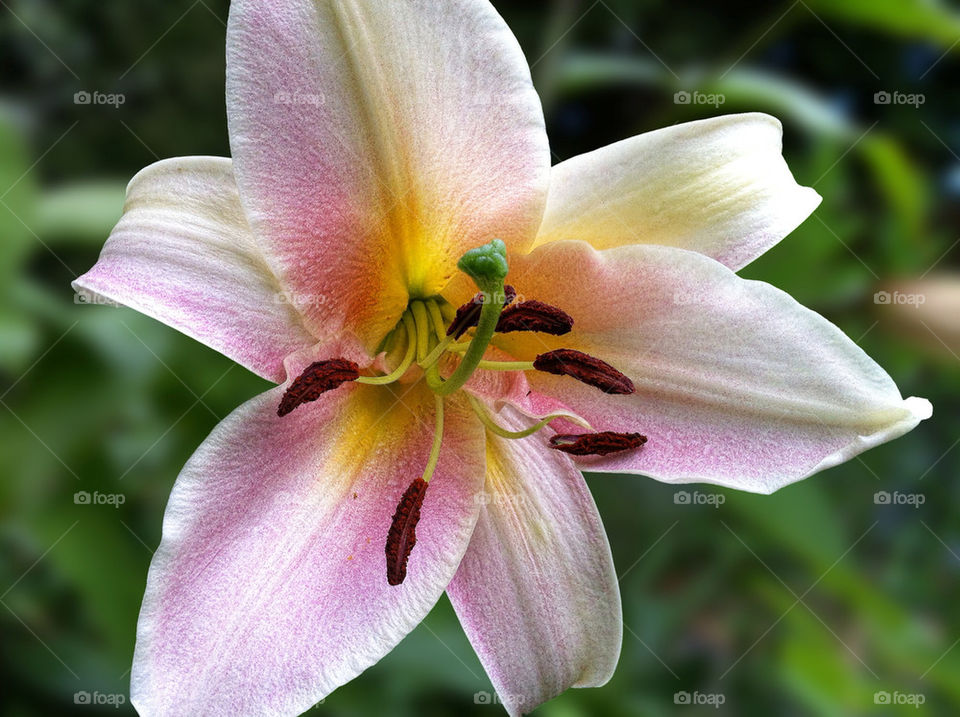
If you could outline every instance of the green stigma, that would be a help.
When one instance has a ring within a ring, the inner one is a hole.
[[[499,239],[494,239],[486,245],[473,249],[465,253],[458,262],[458,268],[472,278],[480,288],[485,288],[492,282],[502,283],[508,274],[508,266],[505,243]]]

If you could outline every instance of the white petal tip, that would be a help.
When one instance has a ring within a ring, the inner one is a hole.
[[[926,420],[932,417],[933,413],[933,407],[929,400],[917,397],[911,397],[904,400],[904,407],[911,412],[914,418],[920,421]]]

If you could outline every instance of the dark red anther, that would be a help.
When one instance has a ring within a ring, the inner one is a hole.
[[[535,300],[531,300],[515,304],[504,309],[498,321],[496,331],[502,333],[521,331],[545,333],[559,336],[569,333],[573,326],[573,318],[557,307]]]
[[[333,359],[314,363],[307,367],[298,378],[293,381],[284,394],[277,412],[278,416],[285,416],[302,404],[317,400],[323,393],[337,388],[346,382],[356,380],[360,375],[358,365],[351,361],[344,359]]]
[[[621,433],[605,431],[592,434],[560,434],[553,436],[550,440],[550,447],[572,455],[581,456],[598,455],[602,456],[638,448],[644,445],[647,441],[646,437],[637,433]]]
[[[534,362],[534,369],[552,374],[569,376],[609,394],[627,395],[635,392],[635,387],[628,377],[607,363],[590,355],[571,349],[558,349],[537,356]]]
[[[392,586],[400,585],[406,577],[408,559],[417,541],[416,528],[420,518],[420,512],[428,485],[422,478],[417,478],[408,487],[398,503],[388,534],[385,549],[388,583]]]
[[[481,291],[471,301],[458,308],[454,318],[447,330],[447,336],[458,338],[469,329],[477,325],[479,320],[483,304],[487,298]],[[513,286],[504,285],[504,306],[510,305],[516,297],[516,292]]]

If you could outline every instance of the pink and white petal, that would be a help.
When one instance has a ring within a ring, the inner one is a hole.
[[[349,327],[373,348],[399,319],[411,296],[437,295],[456,271],[456,262],[465,251],[500,237],[514,250],[526,250],[533,242],[542,217],[549,179],[550,157],[541,108],[522,51],[506,24],[489,3],[479,0],[408,0],[404,2],[304,0],[277,3],[237,0],[231,6],[227,43],[227,100],[232,149],[243,202],[277,272],[299,294],[315,297],[313,304],[300,306],[314,332],[325,336]]]
[[[622,641],[622,618],[619,588],[607,539],[598,511],[581,474],[567,455],[546,448],[544,432],[525,439],[507,440],[488,434],[487,454],[486,499],[468,549],[447,592],[465,630],[505,708],[512,715],[526,713],[569,688],[599,686],[610,680],[618,660]],[[534,422],[507,405],[497,414],[497,421],[510,430],[523,430]]]
[[[599,252],[583,242],[553,242],[514,262],[511,278],[528,295],[565,308],[575,319],[574,331],[566,337],[503,337],[501,344],[514,355],[525,359],[561,345],[599,356],[630,376],[638,389],[632,396],[608,396],[573,379],[531,372],[529,381],[535,390],[558,396],[599,430],[641,432],[650,439],[640,450],[580,462],[585,470],[641,473],[669,483],[706,482],[767,494],[903,434],[931,415],[930,403],[920,398],[903,399],[891,377],[835,326],[769,284],[743,280],[721,264],[694,252],[659,246],[627,246]]]
[[[160,161],[139,172],[129,184],[123,216],[108,239],[95,266],[72,284],[85,300],[103,298],[126,305],[167,324],[217,350],[266,379],[279,382],[284,380],[283,360],[288,354],[316,342],[263,258],[241,208],[230,159],[210,157],[188,157]]]
[[[822,201],[814,190],[797,185],[782,156],[782,125],[775,118],[761,114],[740,114],[687,123],[647,133],[562,162],[553,169],[547,207],[537,244],[566,239],[586,240],[599,250],[629,244],[656,244],[701,252],[736,270],[753,261],[799,226]]]
[[[485,460],[483,433],[472,412],[459,401],[448,401],[445,438],[439,464],[423,505],[418,537],[405,582],[396,588],[387,584],[384,545],[394,510],[404,490],[423,470],[432,440],[433,400],[422,384],[395,398],[389,390],[352,384],[278,419],[276,413],[281,387],[250,400],[222,422],[189,460],[173,489],[164,519],[163,539],[151,566],[139,622],[131,688],[132,702],[143,715],[298,715],[387,654],[431,609],[453,576],[471,536],[479,509],[476,494],[482,489]]]

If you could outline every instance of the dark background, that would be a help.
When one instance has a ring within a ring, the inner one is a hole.
[[[936,416],[906,437],[768,498],[701,486],[687,487],[720,505],[683,505],[675,488],[634,476],[597,476],[588,478],[605,521],[621,581],[626,629],[619,671],[606,688],[570,691],[537,711],[542,715],[952,715],[960,711],[960,523],[958,519],[960,282],[955,276],[960,235],[959,12],[919,0],[802,0],[792,3],[559,1],[495,3],[521,40],[546,106],[548,127],[558,160],[663,125],[729,112],[760,110],[779,116],[785,124],[785,154],[798,179],[825,196],[814,217],[743,274],[772,282],[841,326],[889,371],[905,394],[931,398]],[[219,0],[107,3],[82,0],[0,1],[0,697],[0,715],[130,714],[130,707],[75,705],[78,692],[126,700],[137,613],[167,494],[182,464],[220,418],[267,385],[216,353],[129,309],[76,305],[69,282],[92,265],[121,209],[125,182],[144,165],[169,156],[229,153],[223,99],[226,2]],[[498,707],[474,703],[489,683],[445,600],[389,657],[315,708],[334,715],[497,714]],[[126,97],[118,107],[75,104],[74,93],[94,90]],[[873,296],[882,289],[924,297],[922,307],[877,304]],[[876,104],[879,91],[923,94],[923,105]],[[123,496],[121,506],[75,504],[77,491]],[[723,105],[677,104],[677,91],[722,95]],[[684,693],[723,704],[684,707]]]

